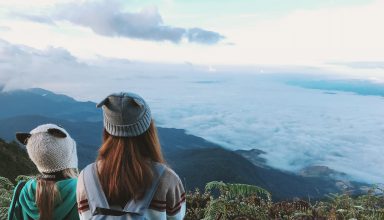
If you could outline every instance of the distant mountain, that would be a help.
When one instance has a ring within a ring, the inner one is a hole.
[[[97,151],[101,143],[102,131],[103,127],[102,122],[74,122],[63,119],[50,118],[37,115],[25,115],[23,116],[18,116],[2,119],[0,119],[0,137],[8,141],[12,141],[15,140],[15,132],[28,132],[39,125],[48,123],[52,123],[60,125],[65,128],[76,141],[77,145],[78,153],[80,157],[79,166],[82,168],[96,159]],[[210,148],[219,147],[219,146],[203,139],[192,135],[187,135],[184,130],[180,129],[164,128],[158,127],[159,136],[166,157],[173,157],[173,155],[177,155],[177,152],[181,150],[187,149]]]
[[[186,185],[187,190],[192,190],[197,187],[202,189],[207,182],[214,180],[236,183],[244,183],[257,185],[263,187],[271,192],[274,199],[283,199],[295,197],[305,197],[320,198],[331,192],[339,192],[344,183],[328,178],[322,178],[314,176],[299,176],[295,174],[280,171],[267,166],[262,159],[258,157],[262,152],[257,150],[233,152],[196,136],[186,134],[183,129],[163,128],[158,128],[160,139],[165,157],[170,166],[177,172]],[[24,106],[25,112],[22,108],[12,113],[11,109],[1,108],[3,115],[0,119],[0,136],[8,141],[14,140],[15,131],[29,131],[40,124],[51,123],[59,124],[68,130],[78,145],[79,164],[80,168],[94,161],[101,142],[102,121],[83,120],[84,108],[88,111],[94,111],[92,115],[101,117],[101,109],[96,109],[93,102],[92,107],[97,110],[92,110],[89,102],[78,102],[68,97],[54,94],[47,91],[34,89],[34,90],[21,91],[6,95],[2,94],[2,106],[10,106],[14,108],[30,103],[32,98],[34,99],[40,109],[45,109],[46,115],[36,110],[30,110]],[[74,117],[68,119],[68,114],[64,114],[66,109],[70,109]],[[360,185],[357,183],[349,183],[349,187],[355,188]],[[12,161],[9,166],[18,161]],[[17,104],[13,99],[17,97]],[[5,166],[0,166],[1,171]],[[12,115],[7,117],[4,115]]]
[[[57,124],[65,128],[76,141],[77,144],[78,154],[82,156],[79,160],[79,166],[83,167],[88,164],[92,161],[95,160],[98,147],[99,147],[101,142],[102,122],[74,122],[63,119],[50,118],[38,115],[27,115],[23,116],[18,116],[2,119],[0,119],[0,137],[8,141],[15,140],[15,132],[28,132],[39,125],[48,123],[52,123]]]
[[[73,121],[81,120],[82,121],[99,121],[102,116],[101,112],[95,108],[96,103],[90,102],[79,102],[70,97],[63,95],[53,93],[49,91],[37,88],[33,88],[35,89],[20,90],[5,92],[0,92],[0,102],[2,107],[0,109],[0,118],[4,118],[23,115],[40,115],[50,117],[66,119]]]
[[[360,185],[357,183],[345,183],[326,178],[314,177],[304,177],[291,173],[280,171],[267,166],[263,167],[256,166],[237,153],[220,148],[212,148],[210,149],[202,149],[186,150],[181,152],[175,157],[171,157],[170,161],[177,173],[181,174],[185,183],[189,189],[195,187],[204,188],[204,183],[215,180],[220,180],[231,183],[241,183],[257,185],[266,189],[270,192],[275,200],[280,200],[290,198],[305,198],[318,199],[329,193],[339,192],[345,186],[357,189]]]

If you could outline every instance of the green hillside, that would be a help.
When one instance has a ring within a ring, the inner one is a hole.
[[[38,172],[36,167],[33,163],[29,158],[25,150],[20,147],[17,143],[13,142],[8,143],[1,139],[0,140],[0,176],[5,177],[13,181],[17,176],[22,174],[24,175],[37,174]]]

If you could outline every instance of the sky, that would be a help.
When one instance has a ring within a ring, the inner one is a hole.
[[[297,172],[308,166],[325,165],[340,172],[344,172],[356,179],[373,183],[384,182],[382,174],[384,133],[384,103],[381,95],[364,96],[351,92],[315,90],[296,85],[305,80],[347,80],[360,80],[375,84],[374,88],[384,84],[384,31],[382,27],[384,0],[220,0],[157,0],[96,0],[90,1],[56,0],[12,1],[0,0],[0,90],[7,91],[18,89],[37,87],[68,95],[77,99],[98,102],[109,93],[128,90],[142,95],[149,103],[160,126],[180,128],[231,149],[260,149],[267,152],[264,156],[270,166],[285,170]],[[298,81],[290,84],[285,79]]]
[[[190,1],[184,0],[133,0],[55,1],[37,0],[28,2],[20,0],[11,1],[1,0],[0,5],[0,38],[12,43],[25,45],[39,49],[50,47],[62,47],[80,59],[93,59],[99,56],[153,62],[181,63],[186,62],[208,65],[228,64],[233,65],[255,65],[259,64],[282,65],[299,65],[324,66],[331,63],[368,62],[384,62],[384,30],[380,27],[384,17],[383,11],[384,1],[376,0],[245,0],[241,1],[233,0]],[[337,73],[339,67],[333,67]]]

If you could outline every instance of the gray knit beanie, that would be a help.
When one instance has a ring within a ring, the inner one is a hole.
[[[41,173],[52,173],[66,169],[71,168],[78,168],[78,159],[77,154],[76,143],[69,135],[66,130],[56,125],[52,124],[46,124],[38,126],[29,133],[17,133],[16,137],[22,144],[26,144],[27,151],[29,156],[36,166]]]
[[[149,107],[142,97],[136,94],[132,93],[125,93],[121,92],[112,94],[107,97],[96,106],[98,107],[102,107],[103,111],[104,121],[104,127],[108,133],[114,136],[123,137],[131,137],[138,136],[142,134],[147,131],[150,125],[151,121],[151,113]]]

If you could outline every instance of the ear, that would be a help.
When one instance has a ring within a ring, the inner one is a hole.
[[[64,132],[59,129],[53,128],[49,128],[47,131],[49,134],[55,137],[60,138],[66,138],[67,136]]]
[[[25,145],[26,145],[28,140],[31,136],[31,134],[27,133],[23,133],[19,132],[17,133],[16,134],[16,139],[21,143]]]
[[[136,104],[141,108],[145,105],[143,101],[139,99],[135,98],[133,98],[134,103]]]
[[[107,96],[106,98],[101,101],[101,102],[96,105],[97,108],[99,108],[106,104],[107,104],[107,103],[109,100]]]

